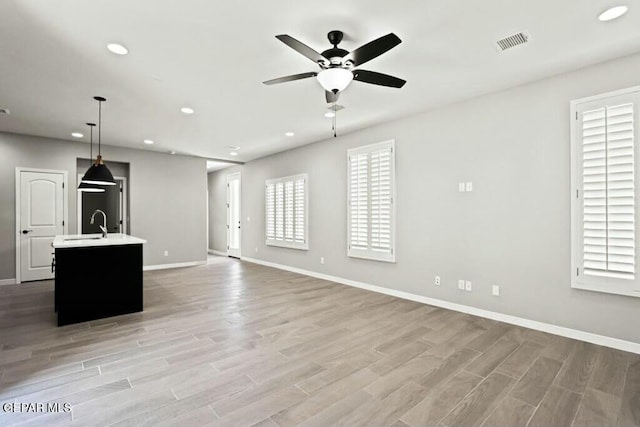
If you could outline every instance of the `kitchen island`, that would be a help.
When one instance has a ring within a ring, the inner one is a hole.
[[[58,326],[92,320],[135,312],[143,311],[142,245],[147,241],[129,235],[113,233],[104,237],[99,234],[71,235],[60,235],[55,237],[52,245],[55,251],[52,266],[55,272],[55,308],[58,314]]]

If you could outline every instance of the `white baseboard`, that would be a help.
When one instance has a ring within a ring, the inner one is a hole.
[[[16,279],[14,278],[10,279],[0,279],[0,286],[3,285],[11,285],[16,284]]]
[[[206,261],[194,261],[192,262],[188,262],[168,264],[153,265],[145,266],[143,267],[143,271],[149,271],[167,269],[187,267],[191,267],[206,264]]]
[[[211,249],[208,249],[208,253],[210,254],[222,256],[226,256],[229,255],[225,252],[215,250]]]
[[[640,343],[632,342],[555,325],[505,314],[441,300],[378,286],[330,275],[246,257],[240,258],[245,261],[305,275],[338,283],[413,301],[464,313],[553,334],[638,354],[640,354]]]

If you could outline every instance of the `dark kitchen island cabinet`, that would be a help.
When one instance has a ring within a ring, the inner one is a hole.
[[[56,236],[53,244],[55,251],[54,257],[55,275],[55,307],[58,314],[58,326],[143,311],[143,244],[147,242],[136,237],[119,234],[112,234],[104,238],[94,235]]]

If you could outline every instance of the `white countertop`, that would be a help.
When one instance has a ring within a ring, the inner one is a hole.
[[[102,246],[121,245],[142,244],[146,243],[146,240],[136,237],[120,233],[109,233],[106,238],[102,238],[101,234],[64,235],[56,235],[52,244],[53,248],[70,248],[83,247]]]

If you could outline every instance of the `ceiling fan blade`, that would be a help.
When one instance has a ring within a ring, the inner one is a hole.
[[[372,84],[385,86],[397,88],[401,88],[406,82],[405,80],[389,75],[371,71],[363,70],[353,70],[354,80]]]
[[[328,103],[332,103],[337,102],[339,97],[339,93],[334,93],[329,91],[325,91],[326,101]]]
[[[343,65],[348,61],[352,62],[353,66],[358,66],[375,58],[391,49],[401,43],[401,39],[393,33],[388,34],[370,42],[352,51],[343,58]]]
[[[281,83],[298,80],[317,76],[317,72],[308,72],[292,75],[286,76],[269,80],[263,82],[263,84],[269,85]]]
[[[328,63],[328,59],[323,56],[319,53],[313,49],[294,38],[290,36],[285,34],[286,35],[278,35],[275,37],[284,43],[304,56],[316,63]]]

